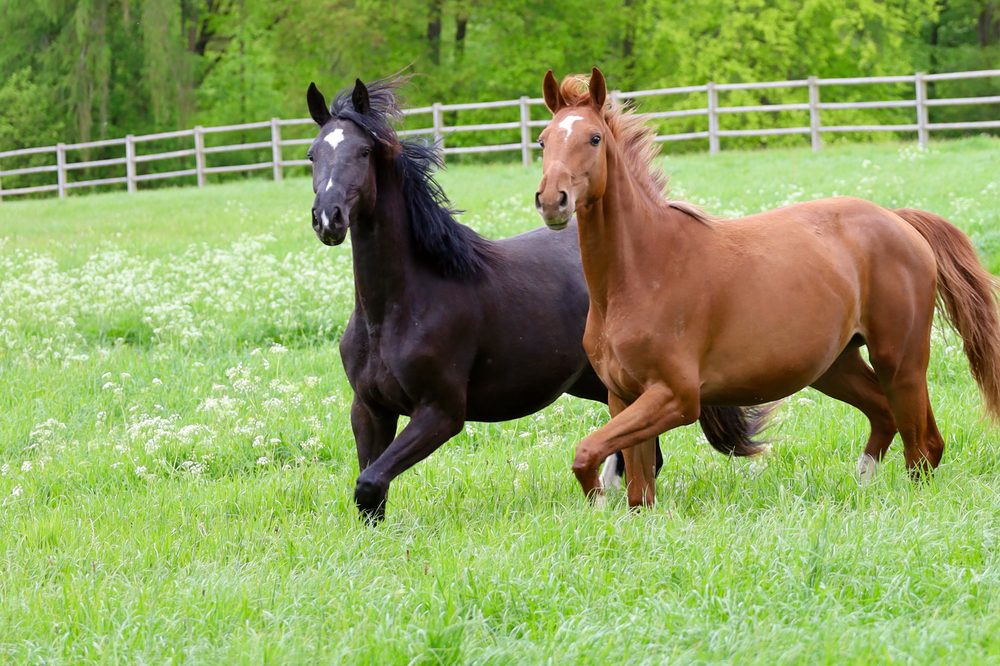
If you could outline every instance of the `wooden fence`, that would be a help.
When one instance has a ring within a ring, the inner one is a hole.
[[[859,132],[915,132],[920,146],[925,147],[932,131],[990,129],[1000,128],[1000,111],[996,119],[965,122],[929,122],[929,109],[939,107],[1000,104],[1000,94],[976,97],[929,98],[928,82],[1000,77],[1000,69],[946,73],[858,78],[811,78],[789,81],[717,84],[610,93],[616,101],[633,100],[641,107],[643,99],[703,95],[705,103],[694,107],[643,113],[647,119],[704,118],[703,130],[657,135],[657,142],[707,140],[710,154],[721,150],[721,140],[728,137],[761,137],[777,135],[808,135],[814,150],[820,150],[823,134]],[[309,165],[306,159],[285,159],[284,148],[311,144],[313,138],[282,138],[282,129],[313,125],[312,119],[274,120],[216,127],[206,127],[106,140],[0,152],[0,199],[17,195],[54,192],[64,198],[70,189],[124,185],[128,192],[135,192],[141,183],[156,180],[190,178],[202,188],[208,175],[237,172],[270,171],[274,180],[281,180],[285,168]],[[531,109],[544,103],[540,98],[523,97],[519,99],[478,103],[442,104],[404,110],[408,126],[413,118],[423,119],[419,127],[400,130],[401,136],[425,136],[441,143],[445,155],[519,152],[523,165],[530,165],[535,144],[532,130],[546,125],[548,120],[532,120]],[[850,109],[890,109],[894,108],[912,109],[912,122],[888,124],[822,125],[823,111]],[[912,86],[914,98],[865,101],[824,101],[823,87],[863,86],[873,84],[902,84]],[[719,118],[728,114],[776,113],[789,111],[808,112],[809,126],[776,127],[721,130]],[[738,106],[719,106],[719,92],[807,88],[808,101],[799,103],[772,103]],[[516,119],[508,122],[446,125],[443,119],[446,112],[516,108]],[[449,145],[449,137],[462,132],[501,132],[510,135],[518,129],[519,141],[460,146]],[[256,150],[254,157],[269,156],[264,160],[209,166],[210,155]],[[55,182],[4,189],[3,178],[54,173]],[[238,132],[260,134],[264,140],[206,145],[206,136]],[[4,159],[51,155],[55,163],[2,170]],[[114,168],[120,175],[80,180],[69,179],[70,172],[83,169],[96,170]],[[167,141],[187,140],[189,147],[158,152],[143,152],[143,145]],[[121,146],[121,157],[70,160],[71,155],[101,149],[105,152]],[[156,171],[154,163],[165,160],[192,160],[194,167]]]

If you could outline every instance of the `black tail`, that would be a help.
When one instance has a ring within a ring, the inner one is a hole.
[[[718,451],[726,455],[742,457],[753,456],[761,452],[766,442],[759,442],[754,439],[766,426],[768,419],[777,403],[751,407],[703,406],[699,420],[702,429],[710,445]]]

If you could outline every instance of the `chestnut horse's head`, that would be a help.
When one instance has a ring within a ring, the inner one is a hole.
[[[578,207],[590,206],[604,195],[607,177],[607,142],[613,139],[605,118],[607,87],[603,74],[595,67],[588,82],[584,77],[567,77],[560,87],[550,69],[546,74],[543,85],[544,99],[554,117],[538,139],[543,151],[543,175],[535,196],[536,207],[549,228],[560,229],[565,227]]]

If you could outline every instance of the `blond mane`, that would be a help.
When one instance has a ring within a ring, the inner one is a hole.
[[[656,163],[660,150],[655,141],[656,131],[637,115],[632,107],[609,99],[603,110],[603,118],[620,147],[620,156],[642,191],[653,204],[666,205],[684,213],[702,223],[710,224],[720,219],[710,215],[697,206],[688,202],[669,200],[668,178]],[[590,105],[589,78],[583,75],[570,75],[564,78],[560,86],[560,93],[565,103],[571,106]]]

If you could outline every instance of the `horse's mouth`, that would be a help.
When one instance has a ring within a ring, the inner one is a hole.
[[[337,246],[341,244],[345,241],[347,234],[347,229],[345,228],[342,233],[336,232],[331,233],[318,231],[316,234],[318,238],[324,245],[331,246]]]
[[[567,218],[559,220],[545,220],[545,223],[548,228],[555,231],[559,231],[565,229],[569,224],[571,218],[567,216]]]

